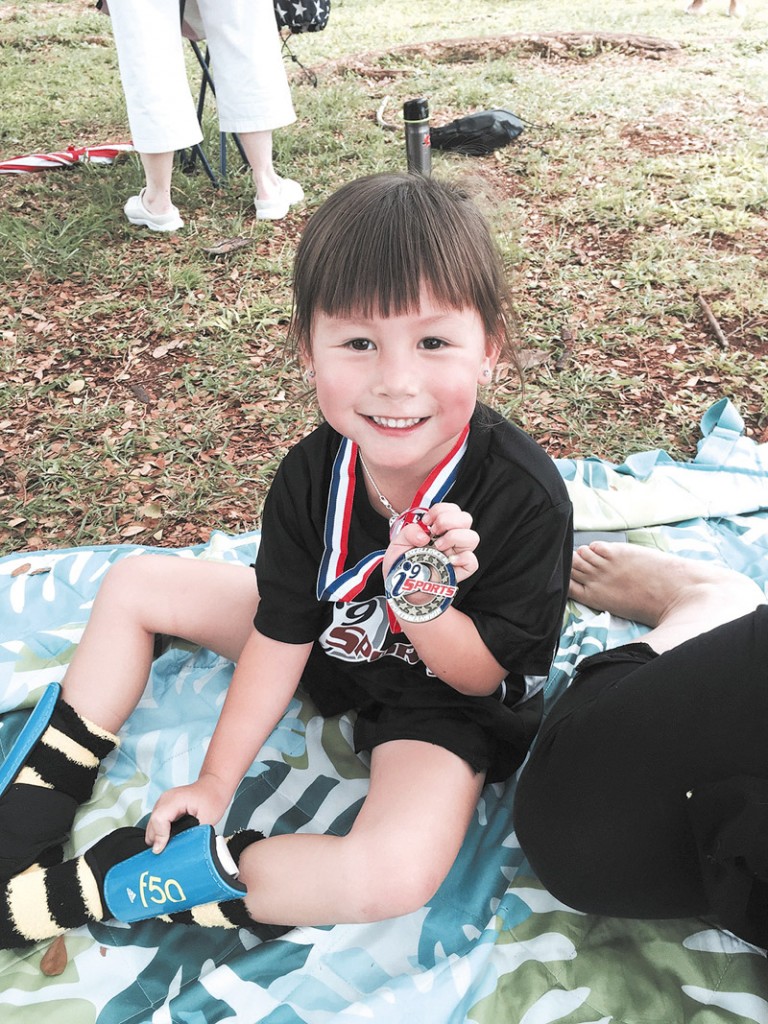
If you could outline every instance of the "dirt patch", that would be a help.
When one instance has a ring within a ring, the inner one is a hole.
[[[423,60],[432,63],[465,63],[498,59],[513,53],[535,53],[547,59],[568,59],[578,60],[613,52],[650,59],[659,59],[679,53],[683,48],[675,41],[639,35],[602,32],[565,32],[525,33],[519,32],[491,37],[472,37],[431,41],[417,44],[406,44],[383,51],[373,51],[326,63],[320,68],[324,73],[341,73],[349,71],[365,75],[374,73],[377,66],[384,62],[391,67],[399,61]]]

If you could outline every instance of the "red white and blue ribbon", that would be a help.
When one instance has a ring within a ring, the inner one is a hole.
[[[350,568],[346,568],[349,548],[349,538],[356,481],[356,470],[358,459],[358,445],[347,438],[343,438],[333,465],[324,531],[325,547],[317,579],[317,595],[319,600],[348,602],[353,600],[364,588],[373,571],[382,563],[385,550],[373,551]],[[469,429],[467,424],[453,448],[431,472],[415,494],[411,504],[411,508],[427,508],[444,499],[455,481],[461,460],[467,448]]]

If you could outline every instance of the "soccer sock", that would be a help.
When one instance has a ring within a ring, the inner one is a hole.
[[[144,829],[127,827],[111,833],[80,857],[45,868],[28,869],[0,885],[0,949],[15,949],[53,938],[67,930],[94,921],[100,921],[109,915],[102,898],[104,876],[113,865],[147,849]]]
[[[60,698],[57,702],[50,720],[42,735],[32,748],[14,781],[0,797],[0,879],[9,879],[37,861],[40,856],[51,847],[59,846],[69,834],[77,808],[90,797],[101,760],[115,748],[117,737],[81,717],[73,708]]]
[[[51,939],[67,930],[112,917],[104,898],[104,882],[109,869],[135,855],[148,851],[143,828],[123,827],[107,835],[80,857],[45,868],[31,868],[0,884],[0,949],[14,949]],[[210,927],[253,928],[255,923],[246,910],[242,898],[205,904],[169,915],[157,915],[160,920]],[[228,848],[236,864],[245,847],[264,837],[255,830],[242,830],[227,839]]]
[[[68,703],[59,698],[48,725],[37,743],[30,752],[14,784],[36,785],[48,789],[56,789],[72,797],[79,804],[84,802],[90,797],[100,761],[112,751],[118,742],[117,737],[79,715]]]
[[[230,899],[230,900],[206,903],[193,908],[168,915],[161,915],[160,920],[204,927],[242,928],[253,929],[257,924],[248,912],[243,899]],[[226,838],[227,847],[237,865],[244,849],[251,844],[264,838],[261,832],[251,829],[244,829]]]

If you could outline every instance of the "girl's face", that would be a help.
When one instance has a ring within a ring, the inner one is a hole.
[[[437,307],[428,292],[423,291],[419,309],[402,315],[331,317],[320,312],[313,322],[311,355],[304,362],[314,371],[317,399],[323,415],[334,429],[358,443],[367,466],[382,488],[386,479],[418,478],[415,487],[450,450],[473,413],[479,383],[487,383],[498,354],[489,346],[479,313],[470,308]]]

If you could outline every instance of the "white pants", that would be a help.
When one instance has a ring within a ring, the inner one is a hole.
[[[202,139],[194,101],[190,93],[185,64],[185,48],[180,29],[179,0],[108,0],[133,144],[137,151],[147,153],[169,152],[194,145]],[[220,127],[222,132],[247,132],[271,130],[294,122],[295,117],[274,14],[273,0],[188,0],[185,19],[200,27],[210,49]]]

